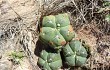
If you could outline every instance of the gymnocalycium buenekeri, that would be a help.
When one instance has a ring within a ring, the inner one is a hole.
[[[67,43],[68,41],[72,40],[73,37],[74,39],[74,35],[76,34],[74,34],[72,26],[70,25],[70,21],[67,13],[63,13],[65,14],[59,14],[54,16],[54,15],[45,16],[43,19],[42,24],[42,26],[40,30],[40,39],[45,42],[49,44],[52,48],[57,49],[61,48],[61,47]]]
[[[40,56],[38,60],[38,64],[43,68],[40,69],[47,70],[58,70],[60,69],[62,65],[62,61],[63,57],[63,55],[61,59],[60,51],[62,51],[63,52],[64,58],[66,62],[69,66],[81,66],[85,63],[87,59],[87,55],[88,55],[86,50],[83,46],[82,44],[79,40],[75,40],[77,39],[77,35],[76,34],[73,30],[72,26],[70,25],[70,21],[67,13],[62,14],[54,15],[45,16],[42,21],[42,26],[40,30],[40,36],[39,36],[41,41],[45,43],[49,46],[47,51],[46,49],[45,49],[40,52]],[[53,47],[55,49],[52,49]],[[50,48],[51,46],[52,48]]]
[[[71,41],[67,44],[66,44],[65,48],[64,46],[62,51],[64,55],[66,63],[70,66],[81,66],[85,63],[87,58],[85,57],[87,57],[87,53],[86,49],[82,46],[81,42],[77,40],[73,40]]]
[[[60,54],[61,53],[50,52],[45,50],[41,50],[43,51],[40,53],[40,56],[38,60],[38,64],[42,67],[43,70],[57,70],[61,68],[62,64],[62,60]]]

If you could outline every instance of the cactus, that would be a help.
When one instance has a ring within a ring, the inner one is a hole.
[[[55,17],[56,16],[51,15],[49,16],[44,17],[42,22],[43,24],[42,23],[43,27],[47,27],[56,28]]]
[[[73,33],[73,29],[71,25],[70,24],[69,18],[67,13],[63,13],[65,14],[61,14],[53,16],[54,15],[46,16],[44,17],[42,23],[42,27],[40,33],[40,39],[43,39],[41,40],[49,44],[52,48],[57,49],[58,49],[65,45],[68,41],[72,40],[73,36],[74,38],[75,33]]]
[[[61,34],[67,42],[70,41],[74,36],[75,38],[75,32],[74,34],[73,29],[71,25],[70,25],[60,28],[60,32]]]
[[[82,66],[86,61],[87,53],[86,49],[82,46],[81,42],[77,40],[73,40],[71,41],[67,44],[65,45],[67,46],[63,47],[63,51],[62,49],[65,59],[66,63],[71,66]]]
[[[40,52],[40,56],[38,60],[38,64],[45,70],[56,70],[60,69],[62,65],[62,61],[61,58],[60,53],[50,52],[45,50],[42,50],[41,54]]]
[[[61,68],[62,64],[62,60],[63,58],[61,59],[60,51],[62,51],[66,62],[69,66],[81,66],[85,63],[87,59],[87,55],[88,55],[86,50],[82,45],[82,44],[79,40],[79,39],[76,34],[73,30],[72,26],[70,24],[69,18],[67,13],[63,13],[65,14],[52,15],[46,16],[44,17],[42,22],[42,26],[40,30],[40,36],[39,36],[41,41],[45,43],[50,47],[53,47],[51,48],[47,48],[46,50],[42,50],[40,54],[40,56],[38,60],[38,66],[39,64],[42,68],[40,69],[47,70],[59,70]],[[61,48],[62,46],[62,50]]]
[[[57,27],[63,27],[69,25],[70,25],[70,23],[69,18],[67,13],[63,13],[65,14],[59,14],[55,16],[56,20],[56,23]]]

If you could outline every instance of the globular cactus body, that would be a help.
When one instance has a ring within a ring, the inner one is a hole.
[[[38,63],[42,68],[44,70],[56,70],[60,69],[62,65],[62,61],[61,58],[60,53],[49,52],[45,50],[43,50],[40,55],[39,60],[38,58]]]
[[[80,41],[76,40],[73,40],[69,43],[65,45],[67,46],[63,47],[63,52],[65,59],[66,63],[71,66],[79,66],[83,65],[86,61],[87,54],[86,50],[82,45]]]
[[[61,34],[67,42],[71,40],[74,36],[75,35],[73,31],[73,29],[71,25],[70,25],[60,28],[60,32]]]
[[[47,16],[43,18],[42,27],[40,33],[40,37],[42,40],[47,42],[51,47],[55,49],[59,49],[60,48],[73,38],[75,34],[74,34],[72,26],[71,27],[69,19],[68,14],[64,13],[65,14],[61,14],[53,16],[54,15]]]
[[[55,16],[56,19],[56,23],[57,27],[63,27],[69,25],[70,25],[70,21],[67,13],[63,13],[65,14],[60,14]]]
[[[43,27],[47,27],[56,28],[55,16],[52,15],[44,17],[42,22],[43,24],[42,23]]]
[[[40,33],[40,38],[44,39],[42,40],[48,42],[53,38],[55,37],[55,30],[53,28],[47,27],[43,27],[41,30],[42,33]]]

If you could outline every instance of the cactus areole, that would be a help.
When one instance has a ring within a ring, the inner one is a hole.
[[[48,52],[45,50],[43,50],[40,55],[39,60],[38,58],[38,63],[42,68],[44,70],[59,70],[61,67],[62,66],[62,62],[61,58],[60,53],[56,53]]]
[[[72,26],[70,24],[69,18],[67,13],[63,13],[65,14],[59,14],[54,16],[54,15],[45,16],[43,19],[42,24],[42,26],[40,30],[41,30],[40,33],[40,39],[45,42],[49,44],[52,48],[57,49],[61,48],[61,47],[67,43],[69,41],[73,39],[71,38],[73,38],[75,34],[74,34]]]
[[[77,40],[73,40],[71,41],[67,44],[65,45],[67,46],[63,47],[63,51],[62,49],[65,59],[66,63],[71,66],[82,66],[86,61],[87,53],[86,49],[82,46],[81,42]]]

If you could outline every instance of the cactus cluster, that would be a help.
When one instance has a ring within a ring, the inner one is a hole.
[[[40,40],[45,43],[48,44],[49,47],[47,48],[52,48],[55,50],[53,51],[48,51],[45,49],[46,50],[42,50],[42,51],[39,58],[38,63],[42,68],[42,69],[47,70],[57,70],[61,68],[62,64],[62,59],[65,59],[65,64],[66,62],[68,66],[81,66],[86,62],[87,58],[87,53],[86,49],[82,46],[82,44],[79,40],[75,40],[76,34],[73,30],[72,26],[70,24],[69,18],[67,13],[63,13],[65,14],[59,14],[54,16],[54,15],[45,16],[43,19],[42,24],[42,26],[40,30]],[[62,55],[65,57],[61,57],[61,53],[59,52],[55,53],[54,51],[57,51],[59,48],[63,53]]]
[[[41,30],[40,33],[40,37],[42,40],[43,41],[49,44],[52,48],[57,49],[61,48],[63,46],[73,38],[75,34],[73,33],[73,29],[71,25],[70,24],[69,18],[67,13],[63,14],[61,14],[54,16],[52,15],[44,17],[42,23],[42,28],[39,30]]]

